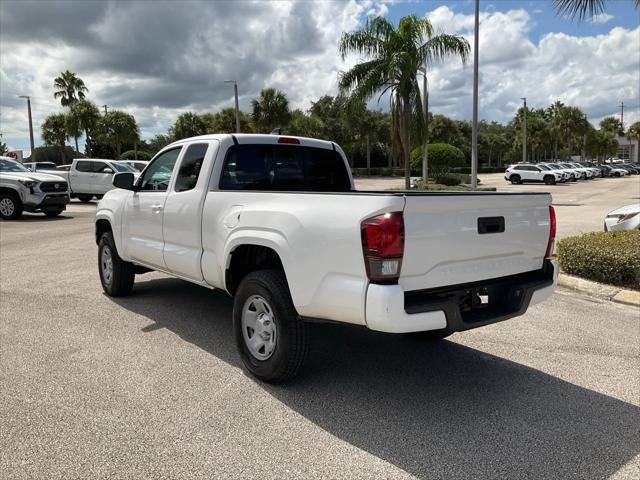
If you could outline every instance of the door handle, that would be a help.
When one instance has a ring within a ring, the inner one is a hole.
[[[163,207],[162,205],[152,205],[151,208],[152,212],[155,213],[159,213],[162,211]]]

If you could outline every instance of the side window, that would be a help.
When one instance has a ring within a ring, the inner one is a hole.
[[[177,192],[187,191],[193,189],[196,185],[208,146],[207,144],[193,144],[188,146],[186,151],[180,163],[180,165],[176,179],[175,190]]]
[[[154,159],[153,161],[145,171],[140,181],[140,191],[166,191],[168,187],[177,159],[182,148],[180,147],[164,152]]]
[[[113,168],[112,168],[105,162],[101,162],[93,161],[92,164],[92,171],[95,173],[100,173],[104,174],[113,173]]]
[[[512,169],[517,170],[524,170],[525,168],[520,166],[516,166]]]
[[[76,165],[76,170],[82,172],[92,172],[91,162],[89,161],[78,161]]]

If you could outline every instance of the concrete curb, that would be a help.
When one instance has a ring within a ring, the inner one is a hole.
[[[558,279],[558,285],[568,288],[600,298],[623,304],[640,307],[640,291],[630,290],[619,287],[603,284],[573,276],[560,272]]]

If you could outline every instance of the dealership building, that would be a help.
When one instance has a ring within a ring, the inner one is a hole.
[[[617,158],[627,161],[638,162],[639,140],[637,139],[630,139],[625,136],[619,136],[616,138],[618,145]]]

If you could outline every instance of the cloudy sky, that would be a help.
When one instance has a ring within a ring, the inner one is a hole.
[[[473,1],[410,1],[362,0],[320,2],[306,1],[125,1],[48,1],[0,0],[0,131],[8,145],[27,151],[29,143],[25,101],[16,96],[31,95],[36,141],[40,145],[39,126],[48,114],[63,110],[53,98],[53,78],[65,69],[73,70],[87,83],[90,100],[135,114],[145,138],[165,132],[179,113],[186,111],[214,111],[233,105],[232,87],[223,80],[236,79],[239,83],[241,108],[246,110],[262,88],[275,87],[286,92],[293,107],[307,109],[320,95],[336,93],[337,73],[353,64],[358,58],[339,59],[336,46],[342,32],[358,29],[369,15],[384,15],[394,21],[410,13],[429,17],[439,30],[463,35],[473,44]],[[525,95],[531,107],[544,107],[557,99],[582,108],[594,123],[606,115],[619,114],[621,100],[625,105],[625,125],[640,119],[640,17],[631,0],[609,0],[607,14],[581,23],[554,15],[551,0],[481,0],[479,117],[489,120],[509,121]],[[460,119],[470,119],[472,66],[452,60],[430,68],[430,101],[434,112]],[[375,108],[387,109],[383,101]]]

